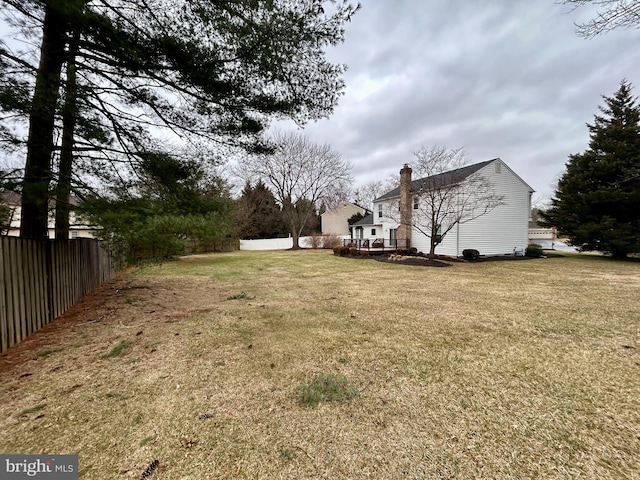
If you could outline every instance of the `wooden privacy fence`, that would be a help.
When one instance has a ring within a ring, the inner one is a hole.
[[[0,331],[0,353],[38,330],[68,309],[86,294],[111,277],[115,271],[115,265],[109,253],[97,240],[87,239],[59,240],[36,240],[2,236],[0,240]]]

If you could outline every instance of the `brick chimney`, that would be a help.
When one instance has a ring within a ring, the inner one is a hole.
[[[412,218],[412,197],[411,193],[412,171],[411,167],[406,163],[400,171],[400,225],[397,231],[397,240],[406,240],[406,247],[399,242],[399,247],[404,248],[409,248],[411,244]]]

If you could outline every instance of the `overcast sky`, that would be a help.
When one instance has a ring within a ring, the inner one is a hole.
[[[640,94],[640,30],[617,30],[590,40],[576,36],[574,23],[590,19],[594,9],[575,10],[550,0],[361,0],[362,8],[346,27],[346,41],[329,52],[331,60],[347,64],[345,93],[331,118],[306,125],[304,133],[317,143],[328,143],[352,163],[356,185],[384,178],[399,171],[403,164],[412,161],[412,152],[422,145],[442,145],[453,148],[464,147],[471,164],[499,157],[538,192],[533,199],[551,196],[569,154],[583,152],[588,147],[588,133],[585,123],[592,122],[604,95],[613,95],[624,77],[634,85],[636,95]],[[278,128],[295,128],[286,124]]]
[[[570,154],[584,152],[589,139],[585,123],[592,122],[604,95],[613,95],[623,78],[635,85],[635,94],[640,96],[640,30],[616,30],[589,40],[576,36],[574,23],[591,19],[596,10],[590,6],[574,10],[553,0],[361,0],[362,8],[346,26],[346,41],[328,52],[330,60],[348,65],[345,93],[331,117],[307,125],[303,132],[315,143],[328,143],[352,164],[356,186],[375,180],[383,180],[399,172],[403,164],[412,162],[412,152],[422,146],[442,145],[451,148],[463,147],[471,164],[499,157],[537,191],[533,201],[549,198]],[[292,123],[275,125],[280,129],[296,129]]]

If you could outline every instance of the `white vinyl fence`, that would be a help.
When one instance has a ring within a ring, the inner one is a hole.
[[[293,239],[289,237],[287,238],[257,239],[258,240],[240,240],[240,250],[282,250],[291,249],[293,245]],[[305,248],[311,248],[311,236],[303,236],[305,237],[300,237],[299,242],[300,247]],[[345,236],[344,238],[349,238],[349,236]]]
[[[240,240],[240,250],[282,250],[291,249],[293,245],[293,240],[291,236],[287,238],[257,239],[255,240]],[[300,237],[299,244],[302,248],[308,247],[308,240],[312,237]]]

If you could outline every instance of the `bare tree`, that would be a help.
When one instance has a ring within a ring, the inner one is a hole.
[[[354,203],[369,210],[372,209],[374,200],[386,192],[393,189],[397,183],[397,175],[392,175],[384,180],[374,180],[364,184],[354,190],[353,195]]]
[[[466,223],[483,216],[502,204],[504,197],[497,194],[489,180],[478,173],[482,164],[468,165],[463,149],[449,149],[441,146],[423,147],[412,154],[416,157],[413,166],[413,175],[418,179],[412,182],[412,204],[408,206],[412,211],[411,215],[402,215],[398,211],[395,216],[399,217],[400,223],[407,222],[406,218],[410,218],[411,227],[430,239],[429,259],[434,260],[436,248],[444,238],[456,225]]]
[[[594,5],[599,8],[595,17],[587,22],[576,25],[576,31],[578,35],[587,38],[592,38],[600,34],[605,33],[617,28],[636,28],[640,27],[640,2],[636,0],[562,0],[563,4],[573,5],[574,9],[586,5]]]
[[[275,133],[271,140],[276,145],[273,154],[266,154],[249,156],[239,161],[238,175],[248,181],[262,180],[272,191],[282,209],[283,215],[290,229],[293,240],[293,249],[300,249],[299,242],[300,233],[315,208],[321,203],[329,206],[334,205],[337,199],[343,199],[352,180],[350,173],[351,165],[347,162],[327,144],[322,145],[314,144],[306,137],[296,133]]]

